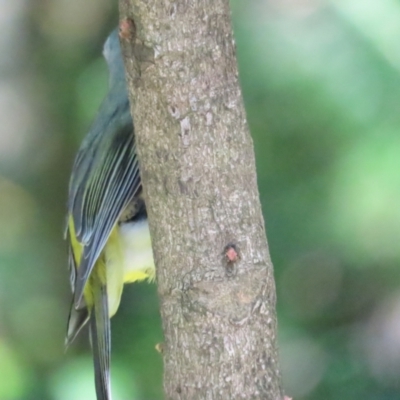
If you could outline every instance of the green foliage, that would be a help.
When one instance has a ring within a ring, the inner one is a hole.
[[[399,133],[400,58],[398,54],[400,7],[398,0],[336,2],[328,0],[314,1],[232,0],[239,67],[248,118],[255,145],[260,192],[277,284],[280,348],[286,392],[297,400],[372,399],[400,399],[398,372],[400,368],[400,290],[400,246],[400,180]],[[76,1],[42,3],[40,14],[33,10],[13,10],[30,16],[30,30],[13,36],[15,50],[7,64],[0,64],[0,116],[3,122],[0,144],[0,361],[0,400],[87,400],[93,397],[92,368],[88,339],[84,333],[65,356],[63,352],[63,337],[70,299],[65,245],[62,236],[68,180],[73,156],[92,119],[107,86],[106,71],[100,57],[102,41],[113,25],[103,23],[110,11],[98,2],[79,4],[82,14],[70,19],[60,19]],[[124,295],[121,309],[113,321],[113,389],[116,399],[161,399],[162,359],[153,346],[163,341],[155,286],[131,285]],[[14,38],[25,34],[25,45]]]

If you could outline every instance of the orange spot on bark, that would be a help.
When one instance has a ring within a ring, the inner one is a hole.
[[[225,254],[227,261],[232,263],[237,261],[239,257],[238,252],[237,252],[235,247],[233,246],[228,246],[226,249]]]
[[[121,39],[127,40],[134,37],[136,32],[135,22],[131,19],[125,18],[120,21],[119,28],[119,35]]]

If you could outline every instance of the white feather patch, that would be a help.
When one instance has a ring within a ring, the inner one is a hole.
[[[145,279],[145,278],[154,279],[155,273],[155,268],[148,222],[146,218],[142,220],[121,224],[120,229],[121,248],[123,253],[124,265],[124,281],[131,281]],[[141,272],[149,276],[141,277]],[[131,279],[127,278],[127,276],[134,277]]]

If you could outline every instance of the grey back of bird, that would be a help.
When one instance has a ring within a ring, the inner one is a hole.
[[[88,133],[84,139],[75,160],[70,184],[69,197],[69,213],[73,218],[77,240],[84,245],[82,259],[74,284],[75,300],[75,307],[80,308],[82,300],[83,290],[95,262],[99,256],[120,213],[140,187],[140,178],[133,134],[133,123],[130,112],[124,66],[119,42],[118,31],[114,30],[106,40],[103,53],[109,67],[109,90]]]
[[[132,120],[130,111],[124,67],[117,29],[110,34],[105,43],[103,53],[108,65],[109,73],[109,90],[87,134],[82,143],[74,162],[69,188],[67,236],[69,240],[71,284],[74,296],[68,324],[67,343],[71,342],[84,324],[90,319],[90,331],[93,350],[97,400],[110,400],[110,355],[111,349],[110,326],[107,297],[107,285],[99,281],[95,286],[96,276],[90,279],[94,290],[94,303],[89,310],[83,298],[85,287],[98,259],[101,255],[113,228],[117,223],[122,212],[141,189],[141,182],[136,154]],[[77,261],[70,241],[74,235],[82,247],[82,254]],[[71,219],[73,223],[74,232],[71,231]]]

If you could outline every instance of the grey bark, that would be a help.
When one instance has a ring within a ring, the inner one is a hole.
[[[277,325],[275,308],[276,298],[272,267],[267,244],[256,179],[254,153],[240,90],[228,0],[189,1],[185,0],[120,0],[122,46],[124,52],[142,177],[157,270],[158,288],[165,339],[164,350],[164,381],[165,399],[178,400],[283,399],[276,339]],[[233,260],[229,261],[225,251],[232,247]],[[235,248],[239,259],[234,260]]]

